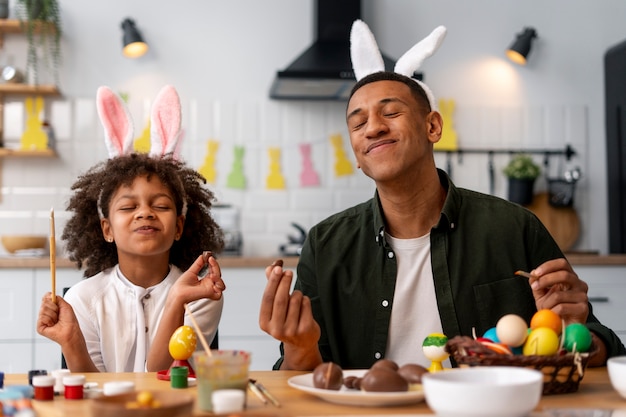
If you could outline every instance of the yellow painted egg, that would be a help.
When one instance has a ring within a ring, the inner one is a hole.
[[[169,342],[169,351],[171,356],[176,360],[186,360],[192,355],[196,348],[197,340],[194,330],[189,326],[184,325],[177,328],[172,335]]]
[[[496,332],[499,342],[511,347],[517,347],[523,345],[528,335],[528,326],[525,320],[520,316],[513,314],[508,314],[501,317],[496,324]]]
[[[547,356],[556,354],[559,348],[559,338],[555,331],[550,328],[545,327],[541,327],[532,330],[529,335],[523,347],[523,355],[543,355]]]

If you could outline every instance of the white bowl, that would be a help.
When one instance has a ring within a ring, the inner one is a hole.
[[[613,387],[623,398],[626,398],[626,356],[617,356],[608,359],[607,363],[607,367],[610,380]]]
[[[520,367],[508,366],[483,366],[480,367],[456,368],[423,375],[422,380],[425,397],[427,404],[438,416],[463,417],[522,417],[530,413],[537,405],[542,395],[543,383],[543,374],[539,371]]]

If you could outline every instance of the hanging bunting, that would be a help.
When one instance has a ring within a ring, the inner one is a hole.
[[[212,184],[216,184],[217,172],[216,167],[215,167],[217,152],[219,148],[219,142],[215,140],[207,140],[207,153],[205,157],[203,165],[197,171],[206,179],[207,183]]]
[[[285,189],[286,187],[284,178],[281,172],[282,171],[280,161],[281,152],[280,148],[273,147],[268,149],[269,159],[269,173],[266,180],[266,188],[271,189]]]
[[[26,98],[24,103],[27,114],[26,127],[22,135],[20,142],[22,150],[45,150],[48,146],[48,138],[46,132],[43,130],[41,117],[44,106],[44,99],[39,95],[34,101],[31,97]]]
[[[455,103],[452,99],[447,100],[445,99],[439,99],[439,111],[443,119],[442,138],[434,144],[434,150],[458,150],[457,135],[454,127],[453,118]]]
[[[136,152],[145,153],[149,153],[151,145],[150,136],[150,120],[148,119],[147,123],[139,137],[135,139],[133,146]]]
[[[309,143],[299,145],[300,151],[302,158],[302,170],[300,174],[300,185],[304,187],[309,186],[317,186],[320,184],[319,177],[313,166],[313,162],[311,158],[311,146],[312,145]]]
[[[335,134],[330,137],[331,143],[334,149],[335,161],[335,174],[337,177],[342,176],[349,175],[353,174],[354,170],[353,166],[349,159],[348,159],[344,149],[343,148],[343,137],[339,134]]]
[[[244,166],[243,161],[245,150],[243,146],[234,146],[233,150],[234,152],[234,158],[232,167],[230,172],[227,178],[227,187],[237,189],[246,189],[246,181],[244,171]]]

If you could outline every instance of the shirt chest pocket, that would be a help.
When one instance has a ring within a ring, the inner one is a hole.
[[[495,326],[499,318],[507,314],[517,314],[526,320],[530,319],[536,310],[536,307],[532,291],[526,279],[515,277],[484,284],[475,285],[473,288],[475,305],[475,309],[479,322],[475,326],[477,336],[481,335],[490,328]]]

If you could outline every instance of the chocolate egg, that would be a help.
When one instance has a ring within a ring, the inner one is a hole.
[[[360,379],[362,378],[352,375],[350,376],[344,377],[343,382],[343,383],[346,388],[353,389],[360,389]]]
[[[403,378],[410,384],[417,384],[421,383],[421,379],[423,374],[429,372],[426,368],[418,364],[409,363],[402,366],[398,369],[398,374]]]
[[[370,368],[371,369],[376,369],[374,368],[382,367],[390,369],[394,371],[397,371],[399,367],[397,363],[389,359],[384,359],[384,358],[376,361]]]
[[[400,392],[408,390],[408,383],[398,372],[382,366],[370,369],[363,377],[361,383],[361,389],[365,391],[374,392]]]
[[[313,381],[314,387],[324,389],[335,390],[339,390],[343,384],[343,371],[340,366],[332,362],[325,362],[316,367],[313,373]]]

